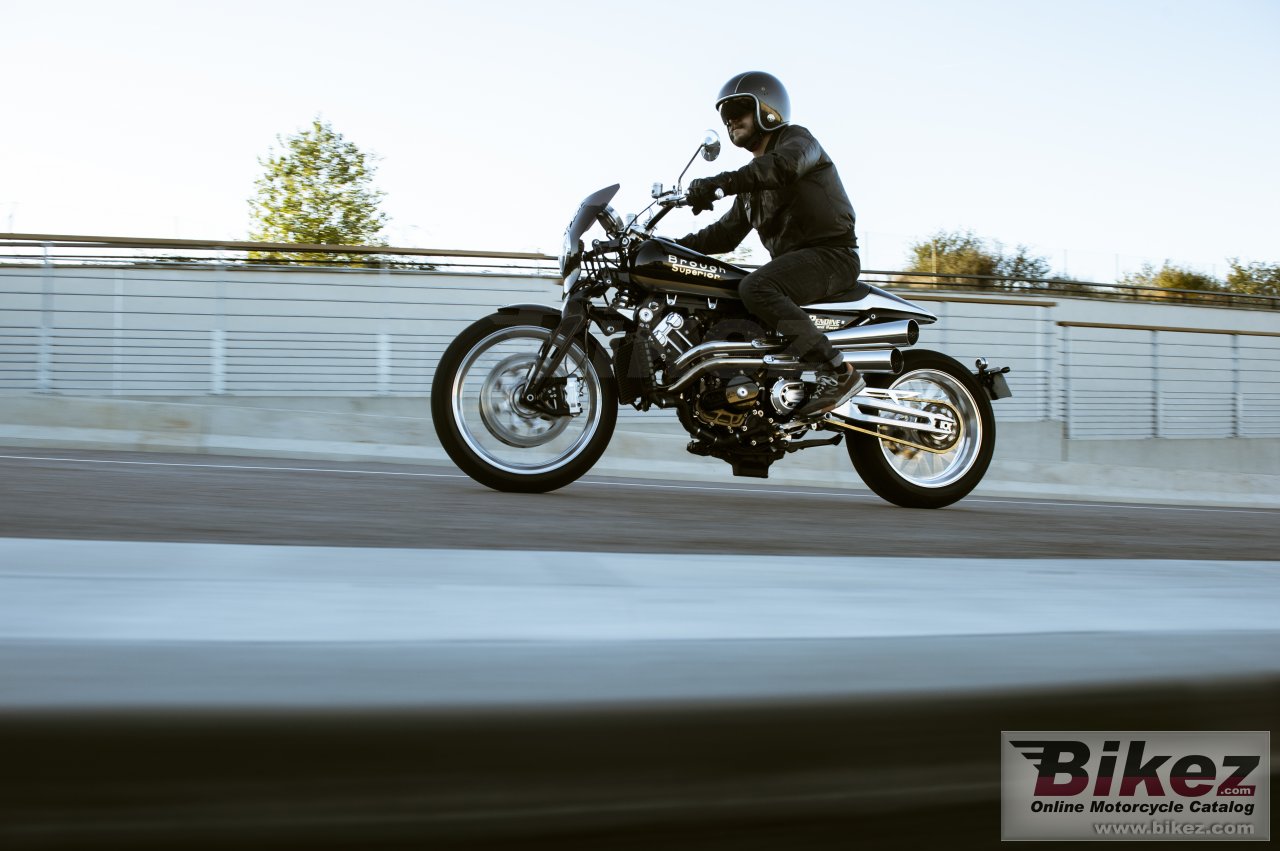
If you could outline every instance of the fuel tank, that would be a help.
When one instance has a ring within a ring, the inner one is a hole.
[[[669,239],[657,237],[642,244],[633,256],[632,277],[635,282],[667,292],[714,298],[738,298],[738,283],[748,274],[746,270],[689,249]]]

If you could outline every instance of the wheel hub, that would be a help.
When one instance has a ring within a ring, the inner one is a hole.
[[[955,428],[954,420],[950,420],[955,410],[947,406],[931,403],[922,407],[925,412],[939,417],[938,423],[950,423],[952,427],[951,433],[925,432],[916,432],[916,438],[921,444],[938,452],[945,452],[954,447],[960,437],[959,430]]]
[[[568,425],[569,417],[553,417],[526,406],[524,396],[527,376],[535,361],[533,356],[526,354],[515,354],[506,358],[494,366],[485,379],[480,394],[480,418],[487,431],[495,438],[507,445],[519,448],[535,447],[555,439]]]

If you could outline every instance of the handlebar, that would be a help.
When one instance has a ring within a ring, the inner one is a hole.
[[[654,202],[661,208],[644,226],[643,231],[651,233],[653,229],[662,218],[674,208],[688,206],[687,193],[675,188],[665,191],[661,190],[660,184],[655,184],[652,196]],[[717,187],[715,194],[716,201],[726,197],[722,188]]]
[[[677,193],[676,189],[668,193],[670,205],[676,207],[681,207],[688,206],[687,193]],[[723,200],[726,196],[722,188],[717,187],[715,194],[715,200]],[[667,199],[659,198],[659,203],[662,204]]]

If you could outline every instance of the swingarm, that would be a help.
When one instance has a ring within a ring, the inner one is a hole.
[[[827,420],[836,420],[836,424],[853,423],[870,426],[886,426],[949,438],[956,436],[960,419],[958,410],[948,402],[937,399],[925,399],[909,393],[875,388],[868,388],[860,394],[827,414]],[[909,403],[926,407],[916,407]],[[867,409],[877,412],[871,414]]]

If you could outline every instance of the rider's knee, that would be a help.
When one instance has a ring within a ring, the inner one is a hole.
[[[749,275],[739,283],[739,296],[745,305],[750,310],[767,299],[770,293],[776,292],[776,288],[769,279],[756,275]]]

